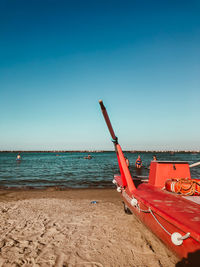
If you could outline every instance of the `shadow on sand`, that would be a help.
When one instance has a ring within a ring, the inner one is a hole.
[[[183,258],[181,261],[176,264],[176,267],[199,267],[200,265],[200,250],[198,250],[192,253],[188,253],[188,257],[187,258]]]

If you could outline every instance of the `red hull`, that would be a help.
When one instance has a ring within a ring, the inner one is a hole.
[[[133,192],[131,194],[127,187],[125,188],[121,188],[121,196],[128,207],[137,217],[155,234],[173,251],[181,258],[188,256],[188,253],[200,250],[200,205],[180,196],[155,187],[149,184],[142,184]],[[170,238],[172,233],[178,233],[182,236],[189,235],[182,243],[181,245],[175,245]],[[118,189],[122,184],[121,176],[115,176],[115,180],[117,183]],[[135,200],[131,203],[132,198],[137,200],[137,206],[132,204],[136,204]],[[195,196],[193,198],[200,198]]]

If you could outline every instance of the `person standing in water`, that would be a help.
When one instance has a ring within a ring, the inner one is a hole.
[[[125,157],[125,160],[128,167],[130,166],[130,164],[128,158]]]
[[[153,162],[157,161],[157,159],[156,155],[153,155],[153,161],[152,159]],[[150,168],[150,164],[148,168],[149,170]]]
[[[16,158],[17,161],[20,161],[21,159],[21,155],[19,153]]]
[[[137,160],[136,158],[135,166],[138,170],[139,169],[142,167],[142,161],[140,156],[139,154]]]
[[[153,155],[153,161],[157,161],[157,159],[156,155]]]

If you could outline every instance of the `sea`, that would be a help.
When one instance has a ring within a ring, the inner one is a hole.
[[[16,160],[17,153],[13,152],[0,152],[0,188],[6,189],[13,188],[34,188],[41,189],[50,187],[67,188],[112,188],[113,186],[112,182],[114,174],[118,174],[119,170],[115,151],[111,152],[93,152],[89,154],[93,157],[90,159],[85,159],[88,155],[88,153],[80,152],[64,152],[60,153],[46,152],[25,152],[21,153],[21,161]],[[138,171],[134,166],[138,153],[124,152],[125,156],[129,159],[130,165],[130,172],[133,177],[144,177],[148,176],[149,166],[154,154],[156,154],[158,160],[173,161],[186,161],[190,164],[200,161],[200,153],[169,153],[152,153],[148,152],[144,153],[140,153],[143,165],[142,169]],[[191,174],[192,178],[200,178],[200,165],[191,169]]]

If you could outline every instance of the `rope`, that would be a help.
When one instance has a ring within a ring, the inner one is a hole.
[[[145,213],[151,213],[151,214],[155,220],[166,233],[170,236],[171,236],[172,242],[172,243],[176,245],[180,245],[183,243],[177,243],[178,240],[183,240],[187,239],[190,235],[189,231],[188,233],[187,233],[183,236],[182,237],[180,233],[173,232],[175,233],[172,234],[168,231],[166,229],[158,220],[153,213],[153,212],[149,206],[149,209],[148,210],[144,210],[140,209],[139,204],[138,203],[137,207],[139,210],[140,211],[144,212]],[[178,234],[178,238],[177,236]],[[177,242],[176,240],[177,238]]]
[[[179,233],[175,232],[171,234],[158,220],[154,214],[150,207],[146,210],[140,209],[140,207],[139,203],[135,202],[138,204],[134,205],[138,210],[140,212],[146,213],[150,213],[153,217],[155,220],[160,226],[171,238],[172,243],[176,245],[181,245],[183,241],[180,242],[180,240],[184,240],[188,238],[190,235],[189,231],[188,233],[187,233],[183,236]],[[131,199],[133,200],[134,199],[137,201],[138,200],[134,198],[135,197],[131,198],[129,197],[126,193],[125,190],[122,189],[122,194],[127,201],[132,204],[131,201]]]
[[[193,195],[195,195],[195,193],[198,195],[200,195],[200,180],[198,181],[193,180],[195,179],[181,178],[174,178],[170,180],[167,180],[166,183],[166,190],[172,192],[176,192],[174,193],[180,194],[184,196]]]
[[[188,179],[183,179],[185,178],[181,179],[177,182],[180,186],[180,187],[177,193],[179,193],[183,195],[193,195],[195,190],[195,184],[193,183],[194,182]],[[183,188],[183,184],[188,184],[188,188]],[[189,192],[183,193],[185,192],[181,192],[181,190],[184,191],[188,191],[189,189]]]
[[[153,217],[155,220],[160,226],[168,235],[172,237],[174,234],[178,234],[177,233],[174,233],[172,234],[160,223],[154,214],[150,207],[148,207],[150,208],[146,210],[140,209],[140,205],[137,203],[138,204],[134,206],[139,210],[137,211],[145,213],[150,213]],[[126,199],[129,203],[131,203],[131,199],[133,199],[129,197],[124,190],[122,190],[122,194]],[[182,240],[187,239],[190,235],[189,231],[188,233],[187,233],[183,236],[182,237],[180,233],[179,235],[181,236],[176,240]],[[172,241],[173,243],[177,245],[178,244],[174,243],[173,239]]]
[[[116,137],[115,139],[111,139],[111,140],[114,144],[118,144],[118,138]]]
[[[149,211],[153,217],[156,221],[167,234],[171,236],[171,232],[170,234],[165,228],[157,219],[150,208],[149,206]]]
[[[140,208],[139,204],[137,204],[137,207],[139,211],[140,213],[140,211],[146,213],[150,213],[150,211],[149,210],[145,210],[141,209]]]

